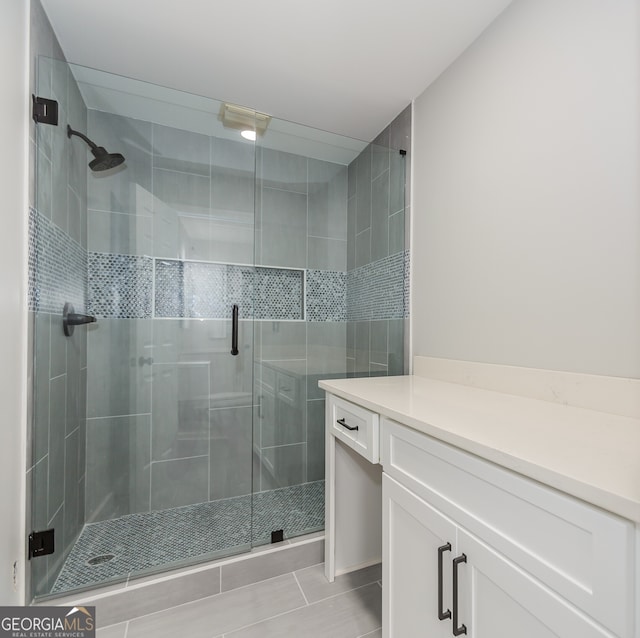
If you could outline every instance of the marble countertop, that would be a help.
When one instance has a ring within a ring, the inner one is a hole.
[[[423,377],[407,376],[319,381],[320,388],[426,434],[640,524],[640,419],[571,406]]]

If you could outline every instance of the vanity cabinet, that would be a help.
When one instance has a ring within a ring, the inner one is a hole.
[[[327,579],[382,560],[383,638],[436,638],[463,635],[479,638],[640,638],[636,614],[640,530],[629,520],[551,486],[562,485],[566,475],[558,472],[549,483],[539,482],[501,464],[494,453],[491,462],[440,438],[437,423],[429,422],[428,435],[414,418],[408,425],[386,417],[382,408],[377,412],[371,393],[363,404],[328,393],[326,417],[326,512],[325,571]],[[446,401],[436,415],[456,415],[454,402]],[[495,393],[488,398],[499,407]]]
[[[393,422],[382,419],[383,508],[383,638],[402,638],[468,635],[477,638],[567,638],[632,637],[633,626],[633,524],[592,507]]]
[[[478,638],[550,638],[563,637],[598,638],[611,637],[611,633],[596,624],[531,576],[475,536],[465,531],[392,478],[383,475],[383,638],[444,638],[448,636],[466,635]],[[454,570],[458,579],[454,583]]]

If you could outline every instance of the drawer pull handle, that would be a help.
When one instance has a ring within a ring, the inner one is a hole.
[[[464,553],[453,560],[453,635],[457,636],[468,633],[465,624],[458,626],[458,565],[461,563],[467,563],[467,558]]]
[[[440,621],[451,618],[451,611],[448,609],[443,612],[443,553],[446,551],[451,551],[451,543],[446,543],[446,544],[438,548],[438,617]]]
[[[345,418],[341,418],[343,419],[337,419],[337,423],[342,426],[351,431],[355,431],[359,430],[359,426],[350,426],[346,423]]]

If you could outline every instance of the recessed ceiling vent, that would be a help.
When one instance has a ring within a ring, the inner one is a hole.
[[[242,131],[250,130],[255,131],[258,136],[263,136],[271,120],[271,116],[261,113],[249,108],[238,105],[227,103],[222,103],[219,114],[219,119],[225,127]]]

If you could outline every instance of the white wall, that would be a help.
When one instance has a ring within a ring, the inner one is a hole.
[[[26,301],[27,155],[29,102],[28,93],[28,65],[27,60],[29,3],[24,0],[2,0],[0,7],[0,76],[2,80],[2,98],[0,110],[0,135],[3,151],[0,155],[0,191],[2,195],[0,242],[0,284],[3,306],[0,316],[0,506],[2,521],[0,535],[0,604],[24,604],[25,497],[26,429]],[[17,561],[17,571],[15,583],[13,573]]]
[[[417,99],[414,106],[414,232],[412,258],[413,279],[413,354],[607,375],[640,377],[640,4],[635,0],[516,0],[463,56]]]

